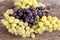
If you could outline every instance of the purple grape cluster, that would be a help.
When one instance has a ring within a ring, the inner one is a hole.
[[[18,19],[22,19],[24,22],[28,22],[28,24],[31,28],[31,26],[36,24],[37,23],[36,16],[37,14],[40,18],[44,15],[48,16],[48,12],[45,12],[41,11],[46,9],[43,7],[37,7],[35,8],[34,6],[30,6],[30,8],[22,10],[22,9],[15,8],[13,9],[14,11],[13,16]]]

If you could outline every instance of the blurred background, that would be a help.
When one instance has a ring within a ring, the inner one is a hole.
[[[9,33],[8,32],[6,28],[1,24],[1,21],[0,23],[0,40],[60,40],[60,31],[56,31],[52,33],[49,33],[47,32],[40,35],[37,35],[35,39],[27,38],[23,38],[19,36],[15,36]],[[60,0],[38,0],[36,1],[41,2],[45,4],[45,5],[49,5],[51,8],[51,10],[49,14],[53,16],[57,16],[60,20]],[[3,14],[7,9],[8,9],[13,7],[14,6],[14,2],[18,0],[0,0],[0,21],[3,17],[4,19]]]

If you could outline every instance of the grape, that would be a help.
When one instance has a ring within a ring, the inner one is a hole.
[[[14,19],[14,23],[19,23],[19,20],[18,19]]]
[[[18,13],[13,13],[14,18],[17,14]]]
[[[19,12],[18,16],[19,15],[20,18],[23,14],[22,12]]]
[[[25,34],[23,34],[22,37],[26,38],[27,35]]]
[[[13,9],[14,13],[17,13],[19,9],[17,8],[15,8]]]
[[[16,27],[16,23],[10,24],[12,25],[12,27]]]
[[[45,24],[43,22],[39,22],[38,24],[39,26],[43,26]]]
[[[37,14],[38,14],[40,18],[44,15],[43,14],[42,12],[37,12]]]
[[[31,27],[33,25],[30,23],[27,25]]]
[[[32,29],[31,27],[30,32],[33,33],[34,31],[33,27]]]
[[[52,21],[52,17],[50,16],[48,16],[47,19],[51,22]]]
[[[33,21],[33,25],[35,25],[37,22],[38,21]]]
[[[28,23],[26,22],[25,21],[24,26],[28,26]]]
[[[50,10],[52,8],[49,6],[47,6],[46,9]]]
[[[37,9],[41,10],[45,10],[44,9],[43,7],[37,7]]]
[[[28,22],[29,22],[29,18],[25,18],[25,21]]]
[[[1,21],[4,25],[8,25],[9,23],[6,19],[2,19]]]
[[[39,2],[39,6],[45,7],[45,5],[43,3]]]
[[[19,25],[23,25],[23,22],[21,21],[20,20]]]
[[[30,30],[30,27],[27,26],[26,29],[27,31]]]
[[[13,23],[14,21],[14,17],[11,17],[8,19],[9,23]]]
[[[15,18],[19,19],[21,18],[17,15],[16,14]]]
[[[32,38],[35,38],[35,34],[33,32],[31,35]]]
[[[34,6],[30,6],[29,10],[30,9],[32,11],[36,10],[35,9],[35,7]]]
[[[26,36],[29,37],[30,37],[30,31],[26,31]]]
[[[29,21],[31,24],[34,20],[35,19],[30,19]]]

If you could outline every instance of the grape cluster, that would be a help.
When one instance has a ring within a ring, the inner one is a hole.
[[[17,0],[19,1],[15,2],[15,6],[20,9],[20,8],[23,9],[27,9],[31,6],[38,7],[36,6],[41,6],[45,7],[45,5],[41,3],[39,3],[35,0]]]
[[[35,29],[35,33],[37,33],[41,34],[46,31],[51,32],[53,32],[55,30],[60,30],[60,22],[59,24],[60,20],[56,17],[55,17],[47,16],[49,17],[43,16],[40,20],[39,18],[39,22],[35,25],[35,27],[33,25],[34,30]]]
[[[22,10],[23,9],[14,8],[13,10],[14,12],[12,16],[13,16],[18,19],[22,19],[24,22],[28,22],[30,24],[28,24],[31,28],[31,26],[36,24],[37,23],[36,16],[37,15],[41,18],[43,15],[48,16],[48,9],[47,9],[43,7],[37,7],[35,8],[34,6],[30,6],[30,8]],[[45,10],[45,11],[44,12],[44,10]]]
[[[25,38],[26,37],[30,37],[35,38],[35,34],[37,33],[41,34],[46,31],[51,32],[53,32],[55,30],[60,30],[60,21],[57,17],[45,16],[45,15],[41,17],[43,18],[40,18],[37,14],[36,18],[37,20],[37,24],[31,26],[33,27],[31,29],[29,25],[28,27],[28,22],[24,22],[23,20],[15,18],[13,15],[14,14],[14,10],[10,9],[8,10],[4,13],[5,19],[2,19],[1,22],[5,25],[9,32],[16,35],[20,35]]]
[[[45,6],[44,4],[40,3],[39,3],[35,0],[18,0],[18,2],[15,2],[15,8],[9,9],[4,13],[4,17],[6,17],[0,21],[6,26],[6,27],[11,34],[20,35],[25,38],[26,37],[30,37],[35,38],[35,35],[36,33],[41,34],[46,31],[51,32],[53,32],[55,30],[60,30],[60,20],[56,17],[52,17],[49,15],[48,15],[50,8],[49,6]]]

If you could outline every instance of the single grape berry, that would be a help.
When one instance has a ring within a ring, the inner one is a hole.
[[[29,10],[30,9],[32,11],[36,10],[35,9],[35,7],[34,6],[30,6]]]
[[[46,9],[43,7],[37,7],[36,9],[42,10]]]
[[[14,13],[18,13],[16,12],[20,9],[17,8],[15,8],[13,9]]]

